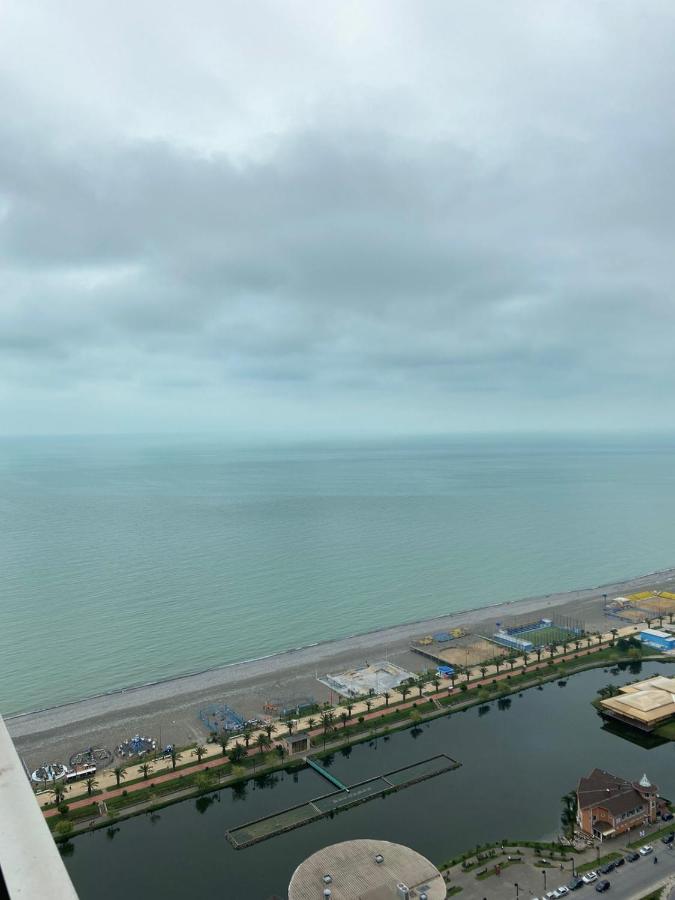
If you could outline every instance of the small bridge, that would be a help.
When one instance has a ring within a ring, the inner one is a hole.
[[[334,776],[318,763],[310,757],[305,757],[304,761],[319,774],[340,790],[346,791],[348,794],[349,788],[347,786]]]

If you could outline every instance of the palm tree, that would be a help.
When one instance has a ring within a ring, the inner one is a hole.
[[[529,655],[527,652],[523,651],[520,655],[523,661],[523,667],[526,668],[528,664],[529,660]]]
[[[574,835],[577,813],[577,796],[575,790],[562,797],[563,810],[561,814],[561,823],[563,827],[563,833],[570,840]]]
[[[569,640],[566,638],[564,638],[561,643],[563,650],[563,654],[566,654],[567,650],[569,646]]]
[[[140,764],[138,770],[139,774],[143,775],[144,780],[148,780],[147,779],[152,771],[152,765],[148,762],[144,762]]]
[[[198,760],[198,763],[201,763],[202,757],[207,754],[207,749],[202,745],[197,744],[193,749],[191,753],[192,756],[196,756]]]
[[[612,638],[611,639],[611,645],[614,646],[618,633],[618,629],[616,628],[612,628],[610,633],[611,633]]]
[[[252,736],[253,728],[250,724],[246,724],[242,730],[242,734],[244,741],[246,749],[248,749],[250,744],[251,736]]]
[[[368,712],[370,712],[372,708],[372,700],[369,696],[365,701],[365,704]]]
[[[503,661],[501,657],[497,656],[491,661],[493,665],[494,665],[496,669],[496,673],[499,674],[501,666],[503,663]]]
[[[396,687],[396,691],[400,693],[402,697],[403,702],[405,702],[407,696],[410,692],[410,686],[406,682]]]
[[[54,803],[57,805],[61,803],[64,798],[66,790],[65,785],[60,781],[53,781],[49,789],[54,796]]]
[[[515,666],[516,661],[519,657],[519,653],[512,652],[508,655],[507,659],[511,672],[512,672]]]
[[[324,736],[332,723],[334,719],[334,714],[331,710],[327,710],[321,714],[321,724],[323,727],[324,732]]]
[[[537,657],[537,662],[539,663],[541,659],[541,657],[543,650],[543,646],[539,645],[535,648],[535,652]]]
[[[454,690],[456,678],[461,674],[461,666],[454,666],[453,670],[450,674],[449,678],[451,683],[451,690]]]
[[[285,715],[282,721],[288,729],[289,735],[291,735],[294,727],[294,719],[292,715],[292,714]]]
[[[175,771],[176,767],[177,760],[181,759],[182,755],[178,752],[174,745],[172,746],[171,753],[172,770]]]
[[[245,758],[246,752],[244,748],[241,743],[237,742],[229,751],[228,756],[229,759],[232,764],[235,765],[239,763]]]
[[[574,640],[575,650],[578,652],[580,648],[581,643],[582,643],[581,639],[578,637]]]
[[[119,765],[114,768],[113,772],[115,776],[116,780],[116,784],[119,789],[120,783],[121,779],[125,778],[127,770],[123,765]]]
[[[268,738],[271,742],[271,736],[277,729],[275,723],[269,722],[264,725],[264,730]]]
[[[388,708],[391,695],[389,691],[384,691],[382,695],[385,701],[385,706]]]
[[[271,745],[271,740],[269,736],[265,733],[259,733],[256,738],[256,744],[259,750],[261,756]]]
[[[86,779],[86,783],[88,796],[92,796],[92,791],[98,786],[98,782],[93,776]]]
[[[310,716],[307,720],[306,726],[308,731],[310,731],[314,728],[316,727],[317,722],[315,718]]]
[[[350,718],[352,717],[353,707],[354,709],[354,704],[350,701],[345,704],[348,713]]]
[[[592,645],[593,636],[590,633],[586,635],[586,636],[587,647],[590,649]]]
[[[556,646],[553,642],[547,648],[550,658],[552,659],[555,654],[556,650]]]
[[[418,690],[419,697],[422,698],[423,691],[427,681],[426,676],[422,673],[415,681],[415,686]]]
[[[231,735],[224,731],[220,733],[218,738],[218,742],[221,747],[222,755],[225,756]]]
[[[283,762],[285,756],[287,752],[285,748],[282,744],[277,744],[275,747],[276,752],[278,755],[281,762]]]
[[[343,728],[346,728],[349,717],[346,711],[342,711],[339,717],[342,722],[343,726]]]
[[[487,671],[487,665],[484,664],[486,663],[482,663],[479,668],[482,676],[484,678],[485,678]]]
[[[433,674],[431,678],[431,682],[434,686],[435,692],[439,691],[441,681],[438,675],[439,674]]]

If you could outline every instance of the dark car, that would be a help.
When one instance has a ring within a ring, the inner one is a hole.
[[[661,817],[663,821],[671,821],[674,817],[672,812],[664,812]]]
[[[610,882],[607,880],[600,880],[595,886],[595,890],[598,892],[605,892],[610,889]]]
[[[661,838],[662,843],[666,845],[672,844],[674,839],[675,839],[675,832],[670,832],[670,833]]]
[[[577,876],[573,878],[568,882],[567,886],[570,891],[574,891],[583,887],[584,883],[581,878]]]
[[[639,854],[636,852],[632,852],[628,854],[627,853],[626,859],[630,862],[634,862],[639,860],[640,858]]]
[[[620,859],[615,860],[613,864],[615,868],[617,868],[624,865],[626,860],[622,857],[618,858]]]
[[[609,862],[600,868],[599,871],[602,874],[608,874],[614,870],[615,866],[615,862]]]

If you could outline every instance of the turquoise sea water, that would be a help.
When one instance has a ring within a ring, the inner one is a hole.
[[[244,449],[211,439],[128,438],[0,439],[0,712],[8,714],[383,626],[529,595],[587,586],[674,565],[675,439],[458,439],[363,444],[321,444]]]

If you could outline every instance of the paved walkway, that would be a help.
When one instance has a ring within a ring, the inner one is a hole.
[[[102,771],[96,774],[97,788],[101,792],[91,797],[82,792],[83,784],[79,783],[67,789],[65,800],[73,810],[91,804],[93,798],[100,803],[121,795],[124,790],[129,794],[148,787],[151,783],[158,784],[174,779],[181,775],[191,775],[225,762],[220,745],[206,743],[203,761],[174,772],[169,758],[152,761],[150,774],[147,780],[125,786],[123,780],[118,788],[113,770]],[[407,701],[390,704],[384,696],[374,696],[368,702],[362,701],[353,705],[351,721],[356,721],[361,716],[367,721],[379,718],[388,711],[411,709],[415,703],[430,699],[437,703],[439,697],[461,694],[459,678],[454,689],[445,681],[438,691],[432,683],[425,685],[421,695],[414,687]],[[475,688],[487,685],[494,681],[508,680],[509,675],[546,670],[550,656],[542,653],[542,661],[517,665],[512,670],[506,662],[498,671],[496,666],[487,666],[484,676],[479,666],[469,670],[470,687]],[[596,652],[601,644],[607,644],[613,637],[611,633],[596,636],[591,647],[572,648],[554,657],[557,663],[588,655]],[[323,734],[322,728],[315,725],[319,720],[319,713],[299,719],[294,731],[305,731],[314,736]],[[265,733],[263,728],[251,733],[249,756],[260,753],[255,744],[258,735]],[[635,634],[641,626],[631,625],[617,628],[617,637]],[[272,743],[288,733],[282,723],[277,720],[272,737]],[[48,791],[38,795],[38,801],[42,807],[53,803],[53,795]],[[127,765],[127,775],[132,775],[134,781],[140,774],[138,761]],[[338,715],[346,710],[342,705],[330,709],[335,716],[334,726],[339,729],[341,723]],[[181,751],[182,765],[192,751],[188,749]],[[229,748],[241,741],[241,736],[235,736],[230,742]],[[58,814],[56,809],[44,810],[47,817]],[[391,692],[392,699],[399,696],[396,692]],[[75,791],[79,792],[70,800]],[[220,783],[226,784],[229,778]],[[313,720],[314,727],[309,727]]]

